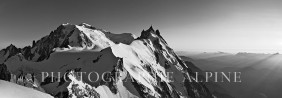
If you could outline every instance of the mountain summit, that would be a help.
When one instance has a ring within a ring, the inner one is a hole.
[[[87,50],[92,50],[99,51],[116,43],[122,43],[129,44],[134,40],[134,36],[133,35],[128,33],[120,34],[113,34],[104,30],[100,29],[96,29],[96,28],[88,24],[84,23],[78,24],[80,25],[75,25],[67,23],[68,24],[63,24],[59,26],[56,30],[53,31],[48,35],[40,39],[41,40],[34,41],[32,46],[29,46],[25,47],[20,51],[17,50],[16,47],[11,44],[8,48],[14,48],[10,54],[9,52],[9,57],[14,55],[17,53],[23,53],[26,59],[28,60],[37,61],[41,61],[45,59],[49,58],[50,54],[56,50],[53,49],[60,48],[64,48],[80,50],[86,49]]]
[[[161,35],[159,30],[154,30],[152,26],[148,29],[141,32],[141,36],[137,38],[133,35],[129,33],[118,34],[114,34],[101,29],[98,29],[88,24],[84,23],[78,25],[68,24],[61,24],[57,29],[53,31],[48,35],[38,40],[33,42],[32,46],[27,46],[21,49],[12,45],[0,51],[1,76],[0,79],[9,81],[47,93],[55,97],[64,98],[70,97],[89,98],[146,98],[150,97],[161,98],[213,98],[213,96],[205,86],[203,83],[198,83],[193,80],[189,82],[188,77],[193,77],[188,74],[193,74],[193,70],[180,59],[168,45],[168,44]],[[78,72],[86,73],[83,75],[77,75]],[[167,74],[169,73],[174,73],[171,75]]]

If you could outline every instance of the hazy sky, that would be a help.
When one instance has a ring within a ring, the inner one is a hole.
[[[240,52],[238,51],[257,52],[282,52],[282,2],[270,0],[198,0],[184,0],[180,1],[174,0],[130,0],[72,0],[16,0],[0,0],[0,48],[5,47],[11,43],[21,47],[31,44],[32,40],[37,40],[55,30],[60,24],[65,23],[79,24],[84,22],[92,25],[98,28],[101,28],[114,33],[118,33],[129,32],[139,36],[141,31],[148,28],[152,25],[155,29],[159,29],[163,37],[167,40],[169,45],[176,50],[213,51]]]

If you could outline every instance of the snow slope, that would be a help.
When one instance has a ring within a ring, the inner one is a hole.
[[[33,89],[31,88],[29,88],[22,86],[9,82],[1,80],[0,81],[0,97],[3,98],[54,98],[51,95],[44,93],[41,92]]]

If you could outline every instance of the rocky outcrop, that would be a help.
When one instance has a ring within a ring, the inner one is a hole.
[[[6,65],[4,64],[0,64],[0,80],[3,80],[10,81],[11,77],[11,74],[8,70]]]

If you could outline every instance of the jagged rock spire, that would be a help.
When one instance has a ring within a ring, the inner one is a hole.
[[[148,30],[150,31],[154,31],[152,24]]]

